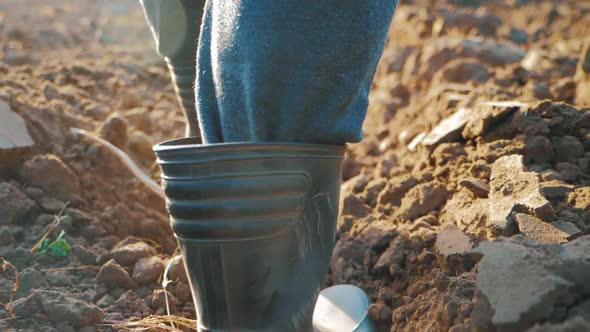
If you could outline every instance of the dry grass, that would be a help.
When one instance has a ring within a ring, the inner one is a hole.
[[[8,280],[14,280],[14,283],[10,293],[10,298],[8,303],[4,303],[0,302],[8,311],[8,317],[14,317],[14,306],[13,302],[14,296],[16,292],[19,288],[19,275],[17,270],[15,266],[10,262],[6,260],[2,257],[0,257],[2,264],[0,267]]]
[[[186,331],[178,328],[174,324],[187,328],[191,330],[196,330],[197,321],[195,320],[173,315],[164,315],[160,316],[152,315],[136,321],[129,321],[125,322],[119,321],[105,321],[103,325],[109,326],[115,329],[123,329],[131,331],[159,331],[182,332]]]

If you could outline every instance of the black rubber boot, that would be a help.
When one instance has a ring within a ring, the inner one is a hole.
[[[185,135],[188,137],[192,136],[200,138],[200,133],[196,111],[194,86],[196,69],[196,62],[194,59],[178,60],[173,60],[166,58],[166,60],[177,97],[186,117],[186,130]]]
[[[312,331],[312,318],[314,306],[327,270],[334,243],[338,210],[342,158],[345,146],[284,143],[229,143],[197,145],[192,137],[160,143],[154,148],[163,171],[162,182],[173,229],[179,241],[189,277],[197,311],[198,331]]]

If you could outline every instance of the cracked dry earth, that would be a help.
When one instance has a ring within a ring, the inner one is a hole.
[[[586,1],[450,0],[433,3],[417,0],[400,4],[376,78],[362,142],[349,146],[343,172],[341,217],[327,284],[352,283],[367,291],[372,301],[369,314],[381,331],[590,331],[590,72],[590,4]],[[172,314],[192,318],[195,314],[182,264],[174,260],[166,274],[171,283],[163,291],[161,283],[165,268],[176,252],[176,244],[170,231],[163,201],[135,178],[108,149],[70,131],[71,126],[88,130],[126,151],[146,173],[158,179],[151,144],[183,134],[183,118],[177,106],[165,66],[153,52],[153,44],[136,1],[5,0],[0,3],[0,129],[11,134],[11,140],[0,139],[0,256],[12,264],[0,277],[0,331],[116,331],[112,324],[166,313],[166,295]],[[65,257],[30,251],[56,218],[59,222],[48,237],[52,242],[61,230],[71,249]],[[12,291],[18,274],[18,290]]]

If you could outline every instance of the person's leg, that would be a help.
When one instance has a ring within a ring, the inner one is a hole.
[[[368,103],[368,96],[377,63],[381,55],[389,26],[397,1],[391,0],[207,0],[199,47],[197,70],[197,109],[204,143],[273,141],[336,144],[359,141],[362,137],[361,129]]]
[[[161,143],[154,148],[163,172],[163,183],[172,226],[180,244],[197,310],[199,332],[212,331],[311,331],[314,306],[327,271],[336,235],[342,160],[346,142],[358,141],[362,136],[361,130],[375,69],[383,48],[396,0],[207,0],[198,50],[196,91],[197,109],[204,145],[191,138]]]
[[[199,136],[199,131],[195,105],[194,85],[196,70],[196,53],[205,0],[140,0],[147,20],[155,39],[158,53],[164,58],[170,70],[175,90],[186,116],[187,126],[187,136]]]

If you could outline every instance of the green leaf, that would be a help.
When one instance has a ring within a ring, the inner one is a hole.
[[[65,232],[62,230],[59,235],[54,242],[50,244],[47,246],[48,252],[51,256],[58,257],[63,257],[67,256],[68,252],[71,251],[71,247],[65,239],[63,239]]]

